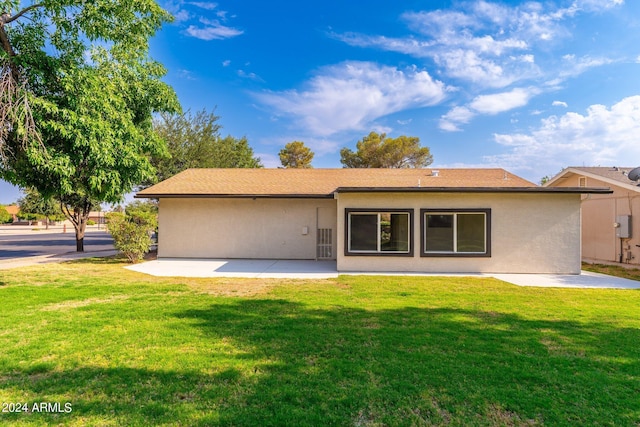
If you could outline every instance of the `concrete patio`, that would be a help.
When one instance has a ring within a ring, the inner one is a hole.
[[[335,261],[291,260],[226,259],[196,259],[163,258],[126,267],[130,270],[155,276],[174,277],[182,277],[219,278],[223,277],[302,279],[319,279],[336,278],[339,274],[354,275],[380,275],[483,277],[491,277],[520,286],[609,289],[640,289],[640,282],[601,274],[583,271],[580,275],[522,274],[454,274],[440,273],[436,274],[395,272],[379,273],[357,272],[337,272]]]
[[[131,270],[156,276],[201,277],[231,277],[254,278],[281,278],[314,279],[334,278],[338,276],[335,261],[293,260],[232,259],[196,259],[162,258],[160,259],[126,267]]]

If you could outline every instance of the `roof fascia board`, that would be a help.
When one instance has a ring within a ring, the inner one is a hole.
[[[335,193],[497,193],[542,194],[612,194],[613,189],[600,187],[338,187],[336,191],[326,195],[304,194],[232,194],[183,194],[177,193],[159,194],[137,194],[133,197],[137,199],[152,198],[227,198],[250,199],[332,199]]]
[[[595,179],[621,188],[628,189],[633,191],[640,192],[640,187],[614,180],[600,175],[585,171],[573,168],[567,168],[550,180],[543,186],[547,187],[559,180],[565,178],[568,173],[572,173],[584,176],[588,178]]]
[[[335,191],[338,193],[435,193],[513,193],[530,194],[534,193],[553,194],[610,194],[614,192],[611,189],[602,187],[414,187],[410,188],[404,187],[340,187]]]
[[[198,194],[176,193],[169,193],[165,194],[161,193],[155,194],[142,194],[138,193],[133,196],[137,199],[154,198],[233,198],[246,199],[244,198],[253,199],[270,199],[274,198],[281,199],[333,199],[333,193],[325,195],[321,194],[254,194]]]

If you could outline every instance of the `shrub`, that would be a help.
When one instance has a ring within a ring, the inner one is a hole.
[[[126,213],[113,212],[106,215],[107,221],[107,228],[114,240],[114,244],[115,248],[123,253],[132,264],[142,259],[145,253],[149,252],[152,244],[151,236],[157,225],[157,218],[153,213],[135,211],[135,213]]]
[[[19,212],[17,216],[18,216],[18,218],[25,221],[30,221],[28,222],[34,221],[38,219],[38,217],[36,214],[23,212]]]
[[[88,220],[87,223],[88,226],[91,226],[96,224],[96,222],[92,220]]]
[[[12,217],[6,209],[5,207],[1,206],[0,207],[0,223],[7,223],[11,221],[12,219]]]

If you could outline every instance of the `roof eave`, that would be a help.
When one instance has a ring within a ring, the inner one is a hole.
[[[335,193],[502,193],[539,194],[612,194],[613,189],[601,187],[340,187],[335,190]],[[138,199],[151,198],[157,199],[164,198],[228,198],[253,199],[264,198],[297,199],[329,199],[334,198],[334,192],[327,194],[218,194],[196,193],[138,193],[133,197]]]
[[[608,177],[592,173],[592,172],[582,170],[571,167],[568,167],[561,172],[543,185],[546,187],[554,184],[559,181],[563,179],[567,179],[569,174],[572,173],[576,175],[580,175],[607,183],[621,188],[630,190],[640,192],[640,184],[635,185],[612,179]]]
[[[196,193],[136,193],[133,198],[140,199],[149,199],[172,198],[247,198],[251,199],[266,198],[282,198],[305,199],[328,199],[333,198],[333,193],[327,194],[218,194]]]
[[[386,192],[397,193],[523,193],[530,194],[534,193],[563,194],[610,194],[614,192],[610,188],[598,187],[409,187],[339,187],[335,192],[342,193],[356,193],[360,192],[373,193],[382,193]]]

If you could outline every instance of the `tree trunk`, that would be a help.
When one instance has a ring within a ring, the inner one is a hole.
[[[77,204],[81,206],[74,206],[72,211],[71,207],[62,202],[60,205],[65,216],[71,221],[74,226],[76,234],[76,248],[77,252],[84,252],[84,239],[86,227],[92,205],[89,200],[84,200]]]
[[[76,252],[84,252],[84,239],[88,215],[88,211],[86,216],[81,214],[77,220],[74,224],[76,233]]]

